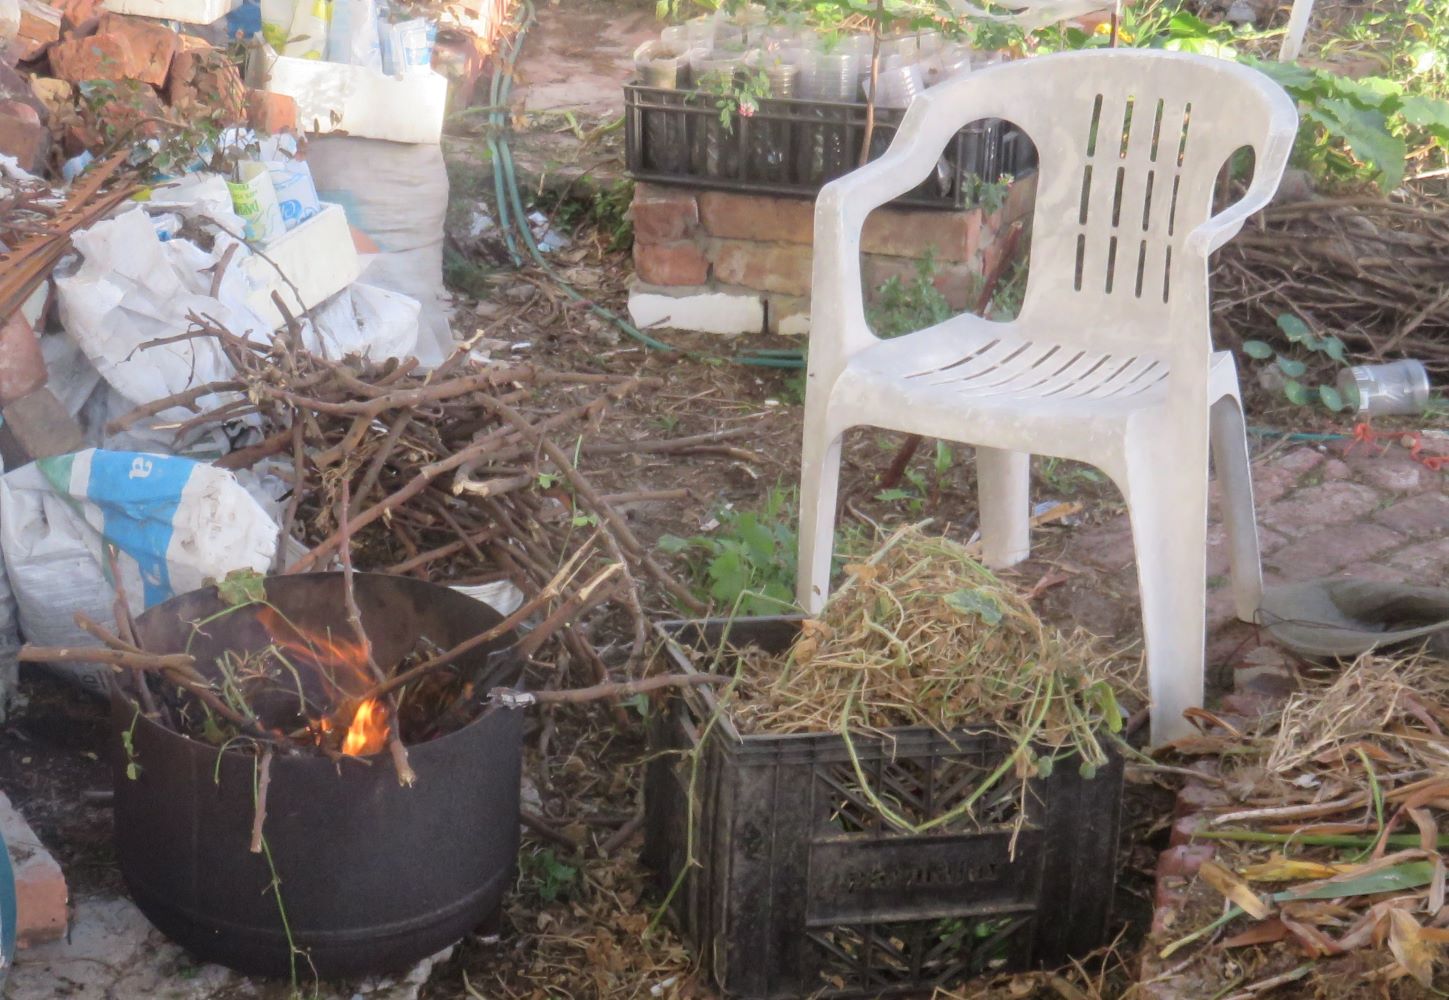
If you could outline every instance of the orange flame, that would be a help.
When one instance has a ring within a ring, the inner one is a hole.
[[[257,618],[280,649],[317,668],[331,685],[340,692],[357,684],[367,685],[367,652],[363,644],[327,633],[319,634],[303,631],[269,606],[265,606],[257,613]],[[341,679],[336,675],[340,672],[346,676]]]
[[[370,698],[360,703],[343,741],[342,750],[343,754],[355,756],[365,756],[379,752],[386,745],[389,729],[386,712],[376,699]]]

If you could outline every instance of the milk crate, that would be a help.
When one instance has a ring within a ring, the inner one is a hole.
[[[1004,781],[965,816],[916,835],[883,818],[862,788],[845,741],[837,734],[741,735],[718,710],[712,691],[699,687],[674,698],[652,718],[646,789],[645,863],[703,964],[727,996],[763,1000],[803,997],[854,998],[923,993],[982,974],[1056,966],[1105,944],[1115,880],[1123,776],[1119,756],[1088,779],[1069,761],[1058,761],[1050,777]],[[945,735],[927,727],[891,729],[878,738],[852,738],[868,788],[916,827],[949,813],[1012,751],[1009,742],[986,726]],[[693,671],[690,651],[713,672],[730,674],[733,664],[711,660],[727,628],[730,646],[783,650],[797,634],[800,618],[772,618],[663,622],[658,628],[670,669]]]
[[[765,99],[751,116],[732,115],[728,124],[722,121],[714,94],[625,84],[626,161],[630,174],[638,180],[753,193],[814,197],[822,185],[856,168],[866,127],[867,111],[865,104],[801,99]],[[1010,123],[991,119],[963,127],[948,144],[933,175],[893,205],[958,210],[970,206],[976,180],[989,183],[1025,172],[1036,165],[1036,151],[1027,136]],[[871,159],[881,155],[890,144],[904,112],[880,107],[876,112],[871,141]]]

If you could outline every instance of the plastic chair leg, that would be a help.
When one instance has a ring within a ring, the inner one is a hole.
[[[986,447],[977,447],[976,454],[983,560],[991,568],[1006,568],[1024,560],[1030,553],[1029,454]]]
[[[797,601],[808,614],[815,614],[820,611],[829,592],[829,575],[833,551],[835,510],[838,488],[842,435],[838,434],[831,438],[807,430],[802,449]]]
[[[1242,621],[1253,622],[1261,602],[1263,588],[1260,551],[1253,497],[1246,427],[1240,401],[1234,396],[1225,396],[1214,403],[1211,409],[1211,438],[1216,475],[1221,487],[1223,516],[1228,539],[1231,575],[1236,614]]]
[[[1206,440],[1194,461],[1191,448],[1163,452],[1153,460],[1130,462],[1126,495],[1131,520],[1139,580],[1151,704],[1151,742],[1154,746],[1192,733],[1192,726],[1181,715],[1185,709],[1202,706],[1204,693],[1207,491]],[[1162,476],[1168,453],[1176,456],[1177,475]],[[1131,475],[1135,465],[1140,475]]]

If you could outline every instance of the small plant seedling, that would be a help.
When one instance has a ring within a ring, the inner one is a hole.
[[[552,903],[568,897],[574,887],[579,874],[579,868],[561,861],[552,849],[545,849],[540,851],[522,855],[520,867],[521,880],[532,885],[539,897],[546,903]]]
[[[1249,357],[1266,364],[1271,362],[1284,379],[1283,394],[1288,401],[1298,406],[1308,405],[1316,401],[1333,413],[1358,410],[1357,390],[1352,387],[1344,394],[1331,382],[1319,384],[1308,380],[1309,362],[1281,352],[1263,340],[1248,340],[1243,343],[1243,350]],[[1327,359],[1340,367],[1347,366],[1346,350],[1342,341],[1334,335],[1317,336],[1301,318],[1290,313],[1278,315],[1277,326],[1290,342],[1314,359]]]

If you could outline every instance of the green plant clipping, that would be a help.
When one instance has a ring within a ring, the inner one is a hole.
[[[1334,413],[1358,409],[1358,394],[1355,388],[1346,393],[1335,387],[1337,372],[1348,364],[1345,344],[1333,334],[1317,335],[1301,317],[1285,312],[1276,318],[1276,326],[1288,342],[1291,353],[1282,352],[1264,340],[1246,340],[1242,345],[1243,354],[1263,364],[1269,363],[1282,381],[1282,393],[1289,402],[1298,407],[1317,403]],[[1335,378],[1317,384],[1311,377],[1315,367],[1321,370],[1326,365]]]
[[[774,615],[793,610],[798,536],[794,492],[778,486],[770,491],[762,511],[723,511],[718,515],[719,527],[712,533],[683,538],[666,534],[658,540],[660,549],[683,558],[686,562],[697,593],[720,609],[736,609],[743,615]]]
[[[1004,612],[1001,606],[991,595],[980,590],[962,589],[945,596],[944,600],[950,607],[967,614],[973,615],[988,625],[997,625],[1002,621]]]

